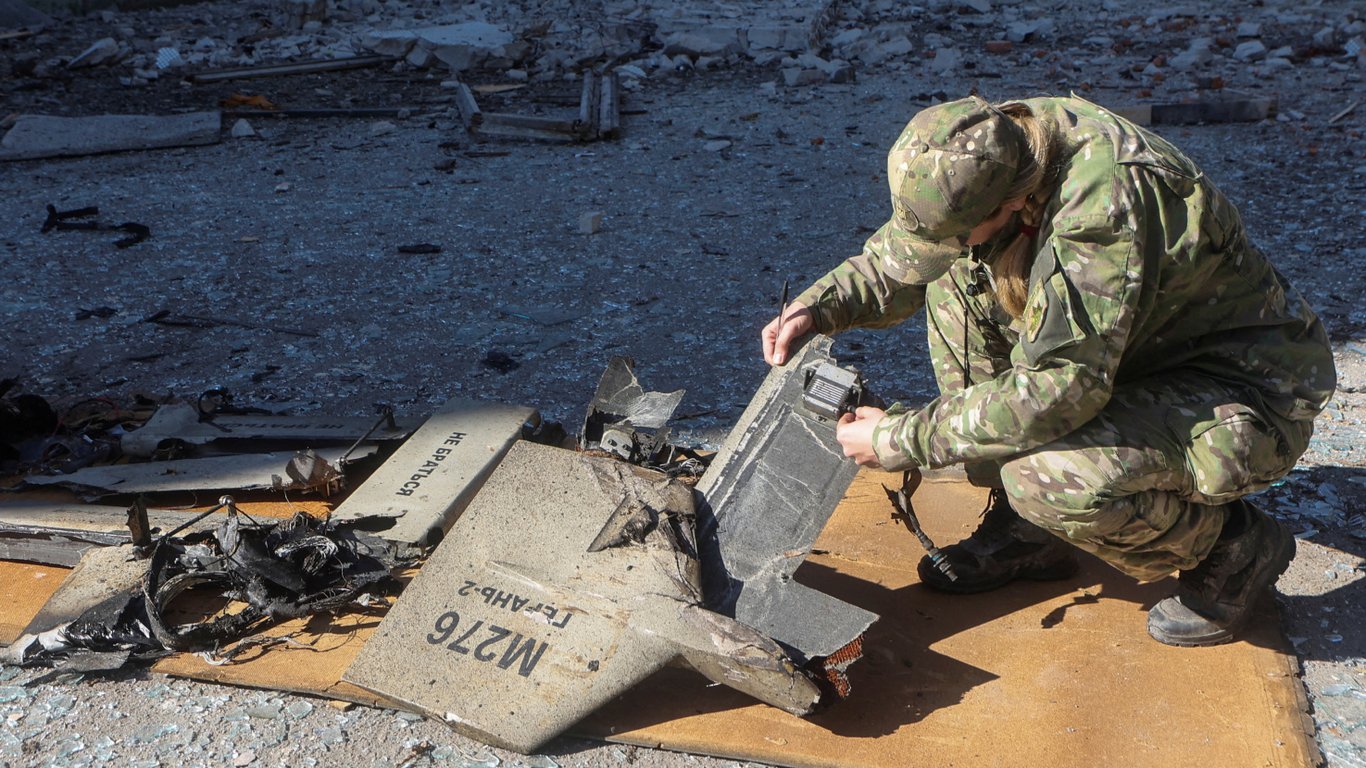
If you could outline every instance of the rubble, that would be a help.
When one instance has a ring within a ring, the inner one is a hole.
[[[507,30],[496,25],[477,22],[404,30],[371,31],[362,40],[362,47],[386,57],[405,57],[409,63],[422,69],[437,61],[444,63],[452,72],[461,73],[491,63],[509,66],[520,62],[531,48],[519,41]]]
[[[328,0],[274,0],[276,7],[276,21],[281,28],[289,30],[316,31],[323,22],[327,21]],[[310,25],[319,25],[314,27],[310,30]]]
[[[578,233],[588,235],[595,234],[600,231],[603,220],[603,213],[600,211],[592,211],[581,214],[578,221]]]
[[[395,60],[393,56],[380,55],[376,56],[355,56],[270,65],[258,65],[240,68],[210,70],[189,75],[186,79],[196,83],[210,83],[219,81],[293,75],[356,69],[392,64]],[[157,62],[159,68],[175,66],[177,57],[163,56],[159,52]],[[161,66],[163,59],[167,61],[165,67]],[[162,49],[167,52],[175,49]]]
[[[226,508],[227,514],[212,530],[178,536],[180,528],[159,536],[146,559],[120,565],[130,553],[112,550],[87,554],[81,578],[59,597],[52,610],[39,614],[23,635],[3,651],[2,659],[11,665],[47,665],[84,670],[117,668],[131,659],[148,660],[172,651],[210,651],[284,620],[334,611],[388,580],[394,561],[380,557],[383,545],[345,524],[317,521],[302,512],[287,520],[268,523],[244,522],[231,497],[223,497],[218,505],[194,519],[198,521]],[[187,621],[169,608],[186,592],[211,591],[244,604],[240,610],[219,614],[214,608],[201,620]]]
[[[21,0],[0,0],[0,29],[39,28],[51,24],[53,20],[50,16],[33,8]]]
[[[116,61],[120,52],[120,45],[112,38],[103,38],[93,44],[83,52],[70,60],[67,64],[68,68],[75,69],[85,67],[92,67]]]
[[[1149,104],[1112,108],[1114,112],[1142,125],[1172,125],[1206,123],[1248,122],[1277,116],[1277,99],[1218,99],[1166,104]]]
[[[57,117],[42,115],[21,115],[0,141],[0,161],[4,161],[77,156],[120,151],[154,149],[212,144],[220,141],[221,117],[219,112],[198,112],[190,114],[158,116],[132,115],[105,115],[89,117]]]
[[[1209,38],[1197,38],[1192,40],[1186,50],[1170,59],[1169,63],[1172,68],[1185,71],[1193,70],[1209,64],[1214,58],[1213,46],[1215,42]]]
[[[1249,40],[1238,45],[1233,53],[1233,57],[1240,61],[1254,61],[1265,57],[1267,53],[1267,47],[1259,40]]]

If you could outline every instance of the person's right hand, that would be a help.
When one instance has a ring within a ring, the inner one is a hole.
[[[783,365],[788,358],[789,348],[792,342],[813,330],[814,323],[810,310],[800,302],[792,302],[787,306],[786,310],[764,327],[761,336],[765,361],[771,365]],[[778,327],[781,318],[782,328]]]

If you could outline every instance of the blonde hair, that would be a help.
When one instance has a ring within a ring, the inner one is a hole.
[[[1016,101],[996,105],[1022,131],[1028,146],[1028,152],[1016,177],[1005,197],[1007,201],[1023,197],[1026,201],[1018,215],[1022,226],[1036,229],[1041,223],[1047,196],[1042,193],[1052,184],[1057,143],[1056,133],[1035,116],[1028,104]],[[991,265],[997,301],[1012,317],[1019,317],[1023,312],[1027,299],[1029,274],[1033,263],[1032,235],[1022,230],[992,261]]]

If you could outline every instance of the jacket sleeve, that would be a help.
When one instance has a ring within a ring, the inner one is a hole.
[[[846,260],[795,298],[811,310],[816,332],[832,335],[855,327],[880,328],[892,326],[908,318],[924,306],[925,286],[945,273],[958,253],[927,248],[895,234],[895,229],[890,222],[868,239],[861,253]]]
[[[999,459],[1054,441],[1096,417],[1109,401],[1117,370],[1134,320],[1143,271],[1142,249],[1131,213],[1115,218],[1110,211],[1054,220],[1052,233],[1037,256],[1031,272],[1019,343],[1012,351],[1011,368],[995,378],[956,392],[944,393],[921,411],[883,418],[874,433],[874,445],[882,465],[889,470],[916,466],[938,467],[960,462]]]

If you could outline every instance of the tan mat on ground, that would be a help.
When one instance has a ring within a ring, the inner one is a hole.
[[[1316,765],[1318,757],[1301,685],[1273,611],[1267,610],[1247,641],[1205,650],[1163,647],[1146,637],[1145,610],[1172,589],[1171,581],[1140,586],[1089,557],[1078,576],[1066,582],[1017,584],[982,596],[946,596],[919,586],[914,567],[923,553],[912,535],[889,517],[890,506],[879,484],[899,481],[896,475],[861,473],[797,577],[802,581],[882,615],[866,636],[866,655],[850,668],[853,697],[805,720],[762,705],[690,672],[673,670],[657,675],[580,725],[577,731],[619,741],[791,766],[1083,766],[1112,765],[1232,767]],[[177,675],[369,702],[375,697],[339,679],[379,619],[375,616],[351,616],[332,624],[321,618],[284,625],[271,634],[295,633],[289,642],[249,654],[245,662],[214,667],[189,654],[161,661],[155,669]],[[926,482],[915,497],[916,510],[931,536],[942,545],[955,541],[975,528],[985,493],[959,482]],[[5,615],[0,627],[28,622]],[[7,588],[16,570],[3,563]]]

